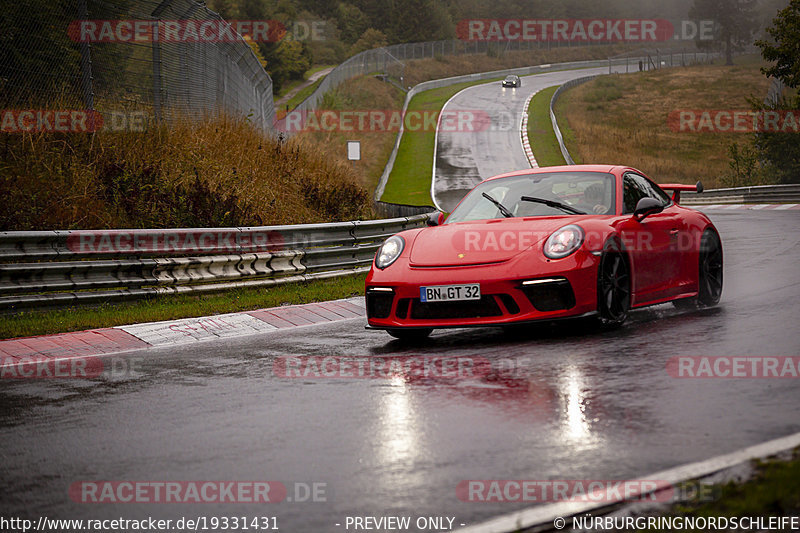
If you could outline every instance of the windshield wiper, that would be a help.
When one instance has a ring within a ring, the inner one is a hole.
[[[522,196],[519,200],[524,201],[533,202],[542,204],[568,212],[574,214],[586,214],[585,212],[574,208],[570,206],[556,201],[533,197],[527,196]]]
[[[503,205],[501,203],[485,192],[483,191],[482,196],[494,204],[499,210],[504,217],[509,218],[515,216]]]

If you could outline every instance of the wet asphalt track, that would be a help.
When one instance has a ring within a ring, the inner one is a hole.
[[[518,88],[502,88],[500,81],[470,87],[458,93],[448,101],[442,112],[456,117],[461,112],[481,111],[474,123],[470,120],[462,127],[443,128],[437,137],[434,195],[437,205],[449,213],[466,193],[482,180],[495,175],[531,167],[522,148],[520,133],[520,122],[526,99],[533,93],[552,86],[561,85],[572,79],[599,74],[609,74],[608,67],[562,71],[521,77],[522,86]],[[625,65],[613,67],[614,72],[625,72]]]
[[[665,362],[675,355],[800,355],[797,319],[800,314],[798,211],[711,211],[725,246],[725,289],[719,308],[680,313],[669,304],[636,312],[622,329],[603,333],[573,322],[537,327],[515,338],[495,329],[437,331],[425,347],[405,347],[381,332],[365,331],[360,319],[222,342],[130,354],[120,359],[137,371],[95,380],[3,381],[0,385],[0,516],[79,518],[171,518],[224,515],[277,516],[281,532],[345,531],[345,517],[359,515],[455,516],[455,524],[468,524],[519,508],[522,504],[461,502],[455,495],[458,482],[470,479],[628,479],[800,431],[800,391],[794,379],[675,379],[666,374]],[[275,480],[284,482],[327,483],[326,502],[268,504],[83,504],[71,502],[67,490],[71,483],[83,480]],[[494,373],[470,379],[287,379],[273,375],[276,357],[295,355],[385,356],[414,355],[487,358]]]

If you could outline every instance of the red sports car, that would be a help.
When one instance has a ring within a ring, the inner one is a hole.
[[[702,191],[702,185],[657,185],[636,168],[604,165],[577,165],[523,170],[486,179],[467,194],[449,216],[433,212],[427,227],[405,231],[388,238],[378,251],[366,281],[366,303],[369,328],[381,329],[398,338],[424,338],[435,328],[475,326],[507,326],[526,322],[595,315],[604,324],[617,325],[626,320],[630,309],[671,301],[680,306],[713,306],[720,300],[723,280],[722,242],[714,225],[703,213],[678,205],[681,191]]]

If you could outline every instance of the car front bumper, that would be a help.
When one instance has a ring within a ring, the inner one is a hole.
[[[442,328],[501,325],[574,317],[593,313],[597,308],[597,271],[599,257],[580,251],[566,259],[549,261],[542,256],[538,261],[509,261],[491,265],[412,268],[404,257],[383,271],[372,267],[366,281],[367,316],[369,327],[381,329],[408,328]],[[420,288],[425,286],[480,283],[481,300],[426,303],[420,300]]]

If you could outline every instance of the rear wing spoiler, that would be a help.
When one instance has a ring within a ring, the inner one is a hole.
[[[683,191],[701,193],[703,192],[704,188],[701,182],[699,180],[695,185],[679,184],[659,184],[659,188],[666,190],[673,191],[672,199],[674,203],[679,203],[680,199],[680,192]]]

